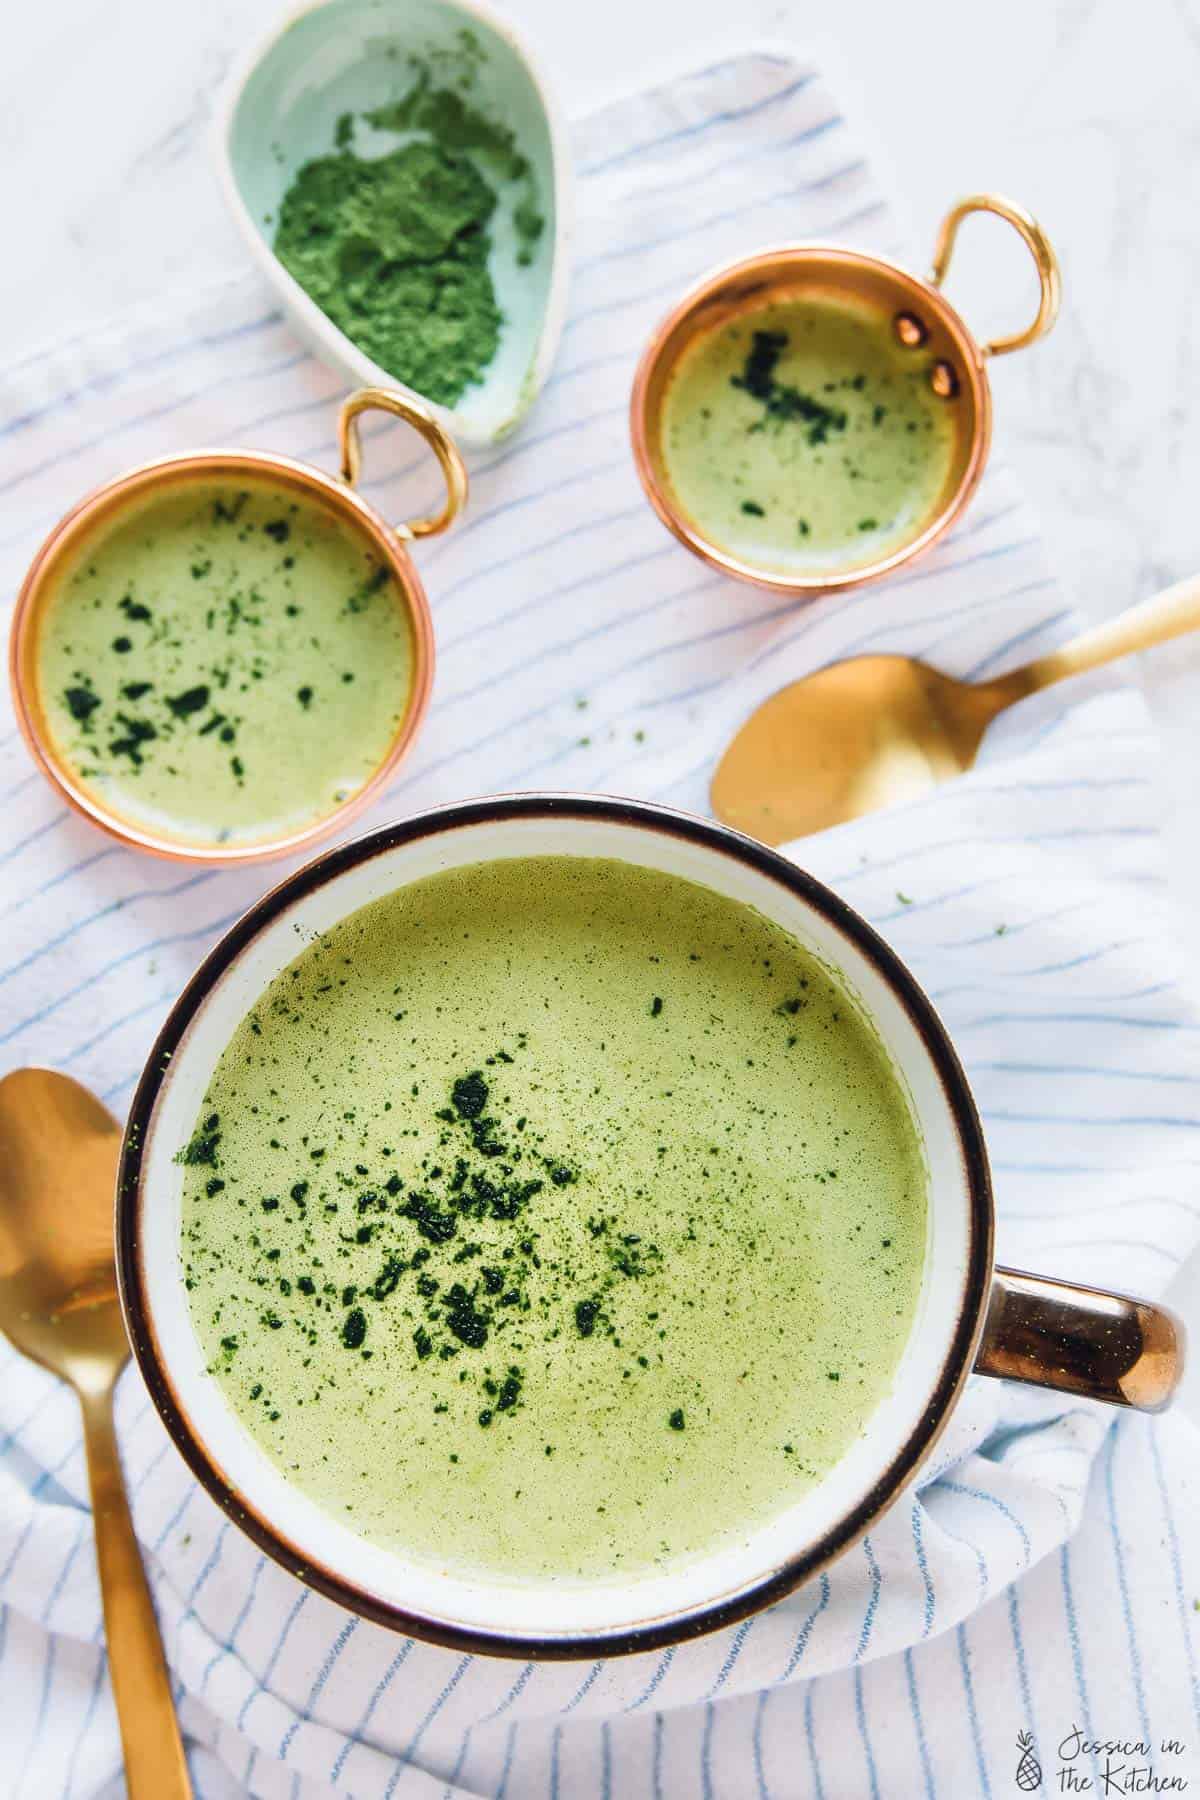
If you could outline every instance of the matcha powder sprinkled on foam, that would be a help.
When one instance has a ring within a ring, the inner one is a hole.
[[[429,71],[418,67],[415,83],[401,99],[362,116],[372,131],[403,134],[410,140],[382,155],[360,157],[354,145],[356,120],[349,114],[338,120],[334,152],[301,166],[279,208],[274,250],[288,271],[339,328],[388,373],[440,404],[454,405],[468,387],[482,379],[498,348],[503,319],[489,265],[498,195],[493,181],[513,191],[512,223],[518,264],[528,264],[544,228],[530,167],[509,129],[472,107],[459,91],[433,85]]]
[[[924,1251],[924,1160],[905,1099],[868,1026],[825,970],[772,922],[712,891],[630,864],[552,855],[448,869],[377,899],[306,946],[258,998],[222,1055],[179,1153],[181,1276],[206,1365],[248,1433],[293,1485],[364,1538],[443,1570],[593,1581],[694,1558],[789,1504],[854,1441],[896,1367],[912,1318]]]

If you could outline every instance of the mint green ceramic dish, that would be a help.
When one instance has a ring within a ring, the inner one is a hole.
[[[571,221],[569,146],[557,103],[535,59],[504,20],[476,0],[320,0],[294,10],[249,52],[231,76],[217,120],[216,159],[228,203],[256,263],[276,290],[296,332],[313,352],[354,386],[381,385],[414,395],[363,352],[326,316],[277,259],[272,248],[273,224],[280,201],[301,164],[332,151],[339,117],[378,109],[401,98],[414,79],[414,57],[454,87],[466,31],[477,48],[469,103],[508,126],[533,172],[538,204],[546,222],[527,267],[518,262],[513,212],[524,196],[524,184],[502,185],[492,226],[491,271],[504,321],[497,352],[482,381],[468,389],[454,407],[432,407],[458,442],[479,446],[503,437],[517,425],[539,392],[555,353],[564,318]],[[365,128],[355,136],[360,155],[382,154],[404,140]]]

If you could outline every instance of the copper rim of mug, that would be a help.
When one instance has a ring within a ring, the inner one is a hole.
[[[467,474],[458,450],[440,422],[427,409],[387,389],[362,389],[348,397],[339,413],[340,476],[278,453],[236,449],[214,449],[180,453],[143,462],[88,494],[57,523],[37,551],[19,591],[11,623],[9,661],[11,694],[18,726],[35,763],[70,808],[122,844],[163,859],[212,866],[232,866],[267,861],[311,848],[353,819],[378,798],[413,743],[428,707],[435,663],[433,623],[424,587],[406,545],[413,539],[445,530],[466,504]],[[55,579],[116,516],[157,493],[223,478],[268,479],[303,496],[358,534],[390,568],[411,633],[412,663],[407,702],[394,735],[369,778],[335,807],[297,830],[236,843],[196,841],[157,832],[108,805],[81,780],[55,744],[39,691],[40,634]],[[357,418],[372,407],[391,413],[416,429],[434,451],[446,480],[446,501],[440,513],[393,525],[353,488],[361,467]]]
[[[983,1326],[992,1271],[993,1209],[987,1158],[979,1118],[958,1058],[933,1008],[903,963],[865,921],[815,878],[754,840],[692,815],[636,801],[578,794],[516,794],[456,803],[403,820],[327,850],[267,893],[220,939],[181,994],[153,1046],[133,1099],[123,1144],[118,1185],[116,1232],[118,1280],[129,1340],[143,1377],[176,1448],[202,1485],[263,1551],[326,1597],[374,1622],[446,1647],[495,1656],[561,1660],[635,1653],[675,1643],[737,1621],[783,1597],[858,1542],[930,1454],[969,1375]],[[753,1582],[693,1609],[636,1619],[618,1629],[552,1635],[484,1628],[382,1600],[294,1541],[269,1508],[254,1505],[208,1449],[176,1381],[156,1327],[145,1248],[147,1188],[143,1177],[163,1088],[178,1071],[180,1050],[210,996],[265,930],[302,900],[338,877],[393,851],[478,824],[526,820],[591,821],[642,828],[735,860],[784,887],[848,941],[892,990],[927,1054],[953,1124],[969,1208],[966,1267],[954,1328],[937,1361],[938,1373],[923,1422],[862,1500],[820,1540]]]
[[[1052,329],[1060,304],[1061,283],[1056,254],[1040,226],[1024,208],[996,194],[967,196],[952,208],[939,227],[931,274],[922,278],[891,258],[816,240],[780,246],[725,264],[701,280],[656,327],[640,358],[631,394],[630,427],[635,463],[647,497],[661,521],[683,545],[709,565],[741,581],[799,598],[844,591],[881,578],[930,549],[952,528],[978,487],[991,447],[992,405],[986,360],[1028,346]],[[954,458],[950,476],[933,507],[907,540],[885,555],[843,568],[793,572],[745,560],[710,538],[673,491],[662,450],[662,409],[671,378],[688,346],[725,322],[758,312],[776,301],[811,294],[866,302],[874,311],[889,313],[900,341],[930,354],[939,397],[957,409]],[[980,344],[941,290],[961,222],[972,213],[992,213],[1016,229],[1033,257],[1039,280],[1039,310],[1029,327]]]

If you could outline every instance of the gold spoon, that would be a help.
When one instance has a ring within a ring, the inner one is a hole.
[[[972,767],[987,728],[1002,710],[1051,685],[1200,627],[1200,577],[1192,577],[1027,665],[980,684],[958,681],[912,658],[887,655],[859,657],[825,667],[777,692],[752,714],[725,751],[711,784],[711,805],[718,819],[773,846],[911,799]]]
[[[119,1716],[129,1800],[188,1800],[191,1790],[164,1651],[127,1502],[111,1408],[116,1380],[130,1353],[118,1301],[114,1258],[113,1217],[120,1128],[89,1091],[68,1077],[46,1069],[26,1068],[0,1079],[0,1328],[16,1348],[71,1384],[81,1402],[110,1672]]]

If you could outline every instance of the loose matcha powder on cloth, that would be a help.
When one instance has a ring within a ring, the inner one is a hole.
[[[335,152],[302,165],[282,202],[273,246],[282,263],[331,320],[378,365],[438,404],[454,405],[469,385],[481,380],[497,349],[503,320],[488,263],[493,243],[488,229],[497,205],[497,194],[477,165],[482,161],[499,181],[524,185],[513,215],[520,264],[528,264],[543,227],[529,166],[507,128],[483,116],[452,89],[433,87],[426,71],[402,99],[363,116],[374,130],[423,135],[380,157],[362,158],[353,147],[355,119],[345,114],[337,126]]]

